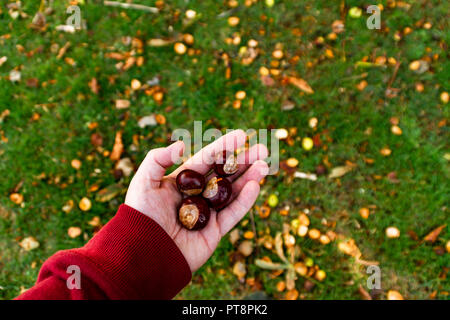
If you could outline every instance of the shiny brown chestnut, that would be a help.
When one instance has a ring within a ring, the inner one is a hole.
[[[217,210],[223,208],[227,203],[231,196],[232,192],[232,184],[226,178],[220,177],[214,177],[209,180],[203,193],[203,197],[208,200],[210,206]]]
[[[195,171],[188,169],[182,171],[177,175],[176,182],[178,190],[183,193],[190,196],[193,195],[197,195],[201,194],[205,186],[205,179],[203,175]]]
[[[180,207],[178,213],[178,218],[181,224],[186,228],[190,230],[199,230],[204,228],[207,224],[210,218],[210,209],[206,200],[199,196],[190,196],[184,199],[183,199]]]
[[[238,166],[237,159],[235,156],[233,152],[227,151],[226,150],[218,154],[217,154],[213,168],[214,170],[217,175],[226,177],[232,175],[238,171]]]

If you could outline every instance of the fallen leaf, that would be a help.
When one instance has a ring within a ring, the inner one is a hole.
[[[46,20],[45,16],[42,12],[38,11],[35,16],[34,16],[30,25],[30,27],[31,29],[40,30],[45,28],[46,24]]]
[[[306,81],[300,78],[290,77],[288,77],[288,82],[296,87],[301,90],[308,94],[310,94],[314,93],[313,89],[310,86]]]
[[[338,178],[343,176],[349,172],[353,169],[353,166],[348,166],[341,166],[333,168],[330,173],[328,177],[329,178]]]
[[[67,232],[70,238],[75,238],[81,235],[82,231],[81,228],[77,227],[70,227]]]
[[[74,201],[72,200],[68,200],[64,206],[63,205],[62,210],[66,213],[68,213],[73,209],[74,205]]]
[[[240,237],[239,233],[239,229],[233,229],[233,231],[231,231],[229,235],[231,244],[233,245],[238,241]]]
[[[4,56],[0,58],[0,67],[9,59],[5,56]]]
[[[40,244],[39,243],[34,237],[30,236],[23,239],[19,244],[24,250],[29,251],[38,248]]]
[[[245,240],[239,245],[238,250],[242,255],[246,257],[250,256],[253,251],[253,244],[251,241]]]
[[[294,177],[297,178],[309,180],[314,181],[318,180],[317,179],[317,175],[315,174],[306,173],[298,171],[297,170],[294,174]]]
[[[359,259],[362,255],[354,240],[352,239],[348,239],[350,240],[340,242],[338,245],[338,249],[345,254],[349,255],[357,259]]]
[[[151,39],[147,41],[147,45],[151,47],[158,47],[167,46],[171,44],[176,40],[173,39]]]
[[[237,276],[240,281],[241,281],[244,279],[247,272],[246,270],[246,266],[242,261],[238,261],[234,264],[233,269],[233,274]]]
[[[9,75],[9,80],[12,82],[19,82],[21,79],[21,72],[16,70],[12,70]]]
[[[291,290],[295,288],[295,281],[297,280],[297,276],[295,270],[291,267],[287,270],[286,275],[286,288],[287,290]]]
[[[95,77],[93,78],[89,81],[89,87],[94,94],[98,94],[100,89],[100,87],[96,78]]]
[[[138,124],[138,125],[140,128],[144,128],[148,126],[155,126],[157,125],[157,121],[156,120],[155,115],[152,114],[152,115],[145,116],[139,119]]]
[[[39,86],[39,80],[36,78],[30,78],[26,80],[26,86],[30,88],[38,88]]]
[[[91,143],[94,147],[98,147],[102,146],[103,142],[103,140],[102,136],[98,133],[93,133],[91,136],[90,141],[91,139]]]
[[[116,163],[115,168],[117,170],[121,170],[124,176],[127,177],[131,175],[134,171],[134,166],[130,158],[126,157],[126,158],[121,159]]]
[[[433,230],[428,234],[425,236],[424,241],[428,241],[429,242],[434,243],[441,232],[446,226],[447,225],[442,225]]]
[[[284,254],[283,249],[283,243],[282,234],[279,232],[278,232],[275,237],[275,241],[274,239],[275,244],[275,248],[276,252],[279,257],[284,263],[288,263],[288,261]]]
[[[88,224],[94,227],[96,227],[100,226],[101,222],[100,217],[96,216],[92,218],[93,219],[89,221]]]
[[[62,31],[68,33],[75,33],[76,31],[75,27],[71,25],[59,25],[54,28],[58,31]]]
[[[115,140],[114,144],[113,149],[110,155],[110,159],[113,161],[115,161],[119,160],[124,150],[124,146],[122,142],[122,133],[121,131],[117,131],[116,133]]]
[[[370,294],[364,289],[362,285],[360,285],[358,289],[358,291],[360,295],[363,300],[372,300],[372,298]]]
[[[117,109],[125,109],[130,107],[130,101],[128,100],[122,99],[118,99],[115,101],[115,105]]]
[[[96,195],[95,199],[97,202],[101,202],[101,203],[110,201],[111,200],[118,196],[124,189],[122,185],[120,184],[113,184],[99,191]]]

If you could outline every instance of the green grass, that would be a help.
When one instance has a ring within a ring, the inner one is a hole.
[[[366,12],[357,20],[345,15],[350,7],[364,5],[359,1],[346,1],[343,16],[337,1],[276,1],[271,9],[261,0],[249,7],[242,5],[232,15],[240,17],[240,25],[231,28],[219,14],[230,9],[220,1],[178,1],[167,2],[160,14],[104,7],[100,1],[87,1],[80,9],[89,29],[70,34],[56,31],[54,27],[65,22],[65,2],[56,2],[54,15],[47,16],[47,31],[39,32],[27,28],[40,5],[35,1],[22,1],[29,18],[12,20],[4,2],[0,6],[0,57],[7,56],[8,60],[0,69],[0,113],[8,108],[11,112],[0,125],[0,130],[9,141],[0,143],[0,298],[7,299],[17,296],[22,288],[33,286],[42,262],[58,250],[82,246],[95,230],[87,222],[97,215],[106,224],[124,198],[118,197],[106,203],[95,202],[95,193],[88,190],[94,184],[103,188],[116,182],[113,173],[114,163],[101,152],[112,148],[116,131],[123,130],[125,153],[137,166],[149,149],[165,145],[172,131],[178,128],[193,129],[193,120],[203,120],[203,128],[297,128],[293,146],[280,142],[281,161],[293,156],[299,160],[299,171],[312,172],[326,157],[334,168],[349,160],[358,166],[338,181],[322,176],[315,182],[289,179],[284,171],[267,179],[257,204],[261,206],[272,192],[278,195],[280,202],[268,219],[255,218],[256,230],[273,235],[305,208],[316,208],[310,216],[312,226],[324,232],[331,229],[356,241],[365,259],[380,262],[383,294],[390,289],[399,290],[405,298],[427,298],[436,290],[436,298],[447,299],[450,288],[448,280],[449,254],[436,255],[435,247],[444,247],[449,238],[449,167],[444,155],[449,153],[449,105],[441,103],[439,95],[450,88],[448,4],[444,1],[409,1],[411,9],[391,8],[383,1],[382,22],[383,32],[365,28]],[[267,255],[276,260],[276,255],[261,246],[246,261],[248,273],[259,285],[240,283],[232,272],[235,248],[226,236],[209,262],[193,276],[193,282],[176,298],[193,299],[243,298],[253,291],[262,290],[275,299],[285,297],[274,288],[283,275],[275,279],[254,265],[254,260]],[[297,280],[297,289],[306,299],[359,299],[358,287],[366,284],[365,268],[340,252],[335,242],[325,246],[313,240],[296,237],[304,253],[328,274],[310,293],[303,289],[303,279]],[[115,60],[104,57],[107,52],[123,52],[132,50],[120,40],[128,35],[143,40],[166,37],[189,32],[195,37],[194,48],[201,52],[192,56],[175,54],[172,46],[158,48],[145,46],[141,55],[146,63],[123,72],[115,70]],[[274,86],[266,87],[260,82],[259,67],[270,67],[271,54],[278,42],[282,44],[287,63],[280,68],[283,75],[300,77],[308,81],[315,93],[307,96],[277,78]],[[143,83],[158,75],[166,96],[160,106],[142,92],[130,94],[131,107],[125,111],[114,108],[114,100],[123,97],[133,78]],[[366,56],[371,60],[378,56],[394,57],[401,64],[391,86],[399,89],[397,97],[389,98],[384,94],[395,69],[392,65],[362,69],[354,66]],[[250,38],[259,41],[260,54],[250,66],[240,65],[239,50]],[[164,114],[167,124],[142,129],[136,124],[139,118],[152,113]],[[412,230],[421,238],[441,224],[447,224],[434,245],[414,240],[407,235]],[[69,199],[77,203],[86,196],[93,200],[92,210],[84,212],[75,207],[69,214],[60,209]],[[56,43],[61,47],[70,40],[71,45],[64,56],[76,60],[75,67],[58,58],[50,47]],[[309,151],[302,150],[300,138],[320,134],[322,146]],[[412,60],[430,58],[430,70],[418,75],[407,67]],[[346,30],[333,41],[327,39],[332,22],[343,18]],[[34,236],[40,243],[39,249],[24,252],[18,244],[26,236]],[[10,201],[9,196],[20,182],[24,202],[22,208]],[[187,8],[202,15],[190,26],[183,26],[182,19]],[[232,107],[235,91],[246,90],[247,97],[238,111]],[[390,117],[398,117],[404,134],[398,136],[390,133]],[[402,231],[399,239],[387,239],[383,230],[393,224]],[[232,73],[230,79],[225,79],[225,67],[220,56],[225,51],[230,57]],[[20,66],[22,78],[20,83],[11,83],[7,77],[12,69]],[[103,150],[91,146],[90,137],[94,131],[103,137]],[[375,213],[365,220],[358,215],[359,208],[376,205]],[[67,229],[72,226],[82,227],[83,235],[75,239],[68,238]],[[98,95],[91,93],[88,83],[94,76],[102,87]],[[224,41],[238,31],[242,39],[240,46],[230,45]],[[414,30],[399,41],[394,40],[394,34],[407,26]],[[281,111],[281,103],[288,99],[296,104],[293,110]],[[28,78],[38,78],[40,85],[37,89],[25,86]],[[316,131],[307,126],[310,117],[318,117],[319,123]],[[75,157],[83,162],[78,172],[69,164]],[[389,157],[383,157],[378,150],[387,146],[393,151]],[[399,183],[392,183],[385,176],[395,170]],[[421,20],[432,23],[431,30],[415,26]],[[362,91],[357,90],[356,85],[365,78],[369,85]],[[288,204],[290,216],[281,216],[278,211]],[[335,229],[322,225],[323,219],[336,223]],[[252,230],[247,216],[247,223],[238,227],[242,231]],[[139,135],[139,145],[132,149],[133,135]],[[417,81],[424,85],[424,92],[415,91]],[[334,58],[324,57],[326,48],[333,51]],[[325,37],[324,45],[315,45],[315,39]],[[93,131],[87,127],[93,121],[99,124]],[[39,121],[31,120],[34,113],[40,113]],[[296,55],[300,58],[296,64],[289,60]],[[375,159],[373,164],[366,164],[365,158]],[[154,5],[154,1],[142,1],[146,5]],[[131,178],[124,178],[122,182],[126,186]]]

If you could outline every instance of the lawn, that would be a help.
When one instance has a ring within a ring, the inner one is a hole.
[[[202,121],[203,129],[279,129],[288,136],[279,140],[281,171],[264,179],[256,206],[220,245],[211,260],[193,275],[192,283],[175,298],[180,299],[237,299],[266,296],[275,299],[385,299],[399,294],[406,299],[449,299],[449,159],[449,103],[450,78],[448,1],[377,1],[381,9],[381,30],[366,28],[368,1],[257,1],[133,1],[160,9],[158,13],[104,6],[103,1],[57,1],[40,8],[39,1],[23,1],[20,8],[11,0],[0,3],[0,298],[9,300],[33,285],[43,261],[59,250],[82,246],[113,216],[136,169],[148,150],[169,144],[171,133],[178,128],[193,130],[193,121]],[[56,28],[66,23],[70,2],[79,5],[83,27],[72,34]],[[367,288],[368,265],[377,265],[381,273],[381,289]],[[264,269],[282,261],[280,250],[288,257],[292,272]],[[110,154],[120,133],[124,148],[118,158]],[[317,180],[300,178],[298,173],[316,174]],[[45,20],[33,19],[40,9]],[[239,100],[235,95],[244,90],[246,98]],[[313,142],[312,149],[305,145],[309,137]],[[308,227],[306,236],[300,226]]]

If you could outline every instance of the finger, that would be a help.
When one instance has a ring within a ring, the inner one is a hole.
[[[182,165],[173,172],[170,176],[175,176],[181,171],[186,169],[190,169],[198,172],[203,174],[207,173],[210,169],[215,159],[215,155],[219,152],[225,150],[235,150],[241,146],[245,144],[246,138],[246,134],[243,130],[235,130],[221,137],[215,141],[205,147],[198,152],[190,158]]]
[[[160,183],[164,176],[167,169],[171,166],[180,158],[184,151],[184,144],[182,141],[178,141],[165,148],[160,148],[154,149],[148,152],[146,156],[138,170],[144,173],[148,177],[150,184],[152,188],[158,188],[160,185]]]
[[[266,146],[262,144],[258,144],[251,147],[244,152],[237,155],[238,171],[229,178],[230,181],[234,181],[238,179],[242,174],[248,170],[255,161],[265,159],[268,155],[268,151]]]
[[[232,193],[231,200],[232,201],[238,196],[245,185],[250,181],[255,181],[259,183],[269,172],[269,168],[267,163],[262,160],[258,160],[252,164],[244,174],[240,176],[237,180],[233,182],[232,189],[233,189]]]
[[[217,219],[220,229],[221,236],[223,236],[241,220],[250,209],[253,205],[256,200],[260,190],[260,187],[258,182],[251,180],[243,187],[238,197],[223,210],[218,214]]]

